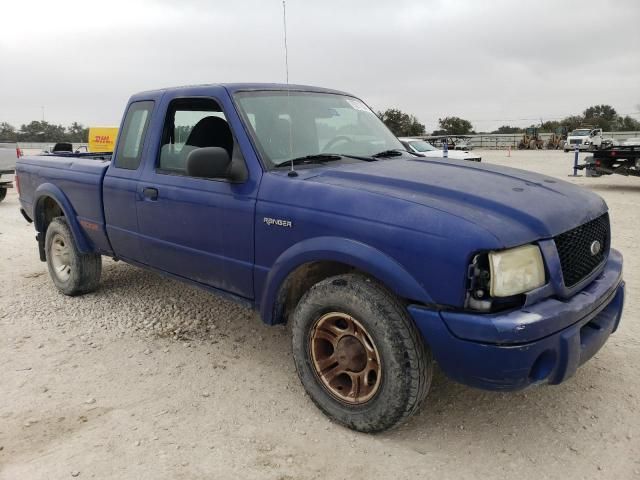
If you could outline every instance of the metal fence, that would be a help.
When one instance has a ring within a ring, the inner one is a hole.
[[[521,132],[514,134],[489,134],[469,135],[470,141],[474,148],[483,149],[506,149],[510,146],[515,149],[524,136]],[[603,138],[612,138],[619,143],[630,138],[640,137],[640,131],[633,132],[603,132]],[[539,135],[546,144],[553,133],[540,133]]]

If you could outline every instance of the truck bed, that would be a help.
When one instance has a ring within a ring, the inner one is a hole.
[[[42,191],[53,192],[58,197],[68,200],[69,215],[73,215],[83,230],[89,242],[99,251],[107,252],[110,250],[104,227],[104,215],[102,195],[102,183],[111,158],[110,154],[79,153],[81,154],[24,156],[16,161],[16,170],[20,178],[20,193],[26,215],[31,219],[35,218],[34,211],[37,199]]]
[[[640,177],[640,146],[629,145],[625,146],[613,146],[593,151],[593,157],[580,167],[588,171],[596,174],[594,175],[604,175],[617,174]]]

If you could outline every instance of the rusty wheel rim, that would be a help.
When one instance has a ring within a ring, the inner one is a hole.
[[[70,246],[66,243],[64,238],[59,234],[55,234],[52,240],[50,248],[51,262],[55,276],[61,281],[66,282],[69,278],[71,274],[71,251]]]
[[[347,404],[358,405],[366,403],[373,398],[379,389],[381,380],[381,363],[377,348],[363,325],[352,317],[344,313],[332,312],[324,315],[317,320],[310,333],[309,345],[313,367],[316,375],[325,389],[338,400]]]

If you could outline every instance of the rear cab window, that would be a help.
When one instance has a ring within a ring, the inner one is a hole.
[[[139,167],[146,134],[154,103],[153,101],[141,101],[130,104],[125,119],[120,141],[118,141],[114,164],[116,168],[135,170]]]

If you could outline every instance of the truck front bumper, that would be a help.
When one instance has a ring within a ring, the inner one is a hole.
[[[564,149],[570,151],[571,151],[575,150],[576,146],[577,146],[580,151],[589,150],[589,149],[591,145],[582,143],[578,144],[573,144],[565,143]]]
[[[466,385],[491,390],[519,390],[538,383],[559,384],[574,374],[578,367],[587,361],[604,345],[610,334],[617,329],[623,309],[625,288],[622,279],[622,256],[612,249],[601,275],[567,301],[549,298],[516,311],[498,314],[480,314],[437,311],[414,305],[409,307],[409,311],[443,371],[450,378]],[[562,327],[553,329],[554,324]]]

